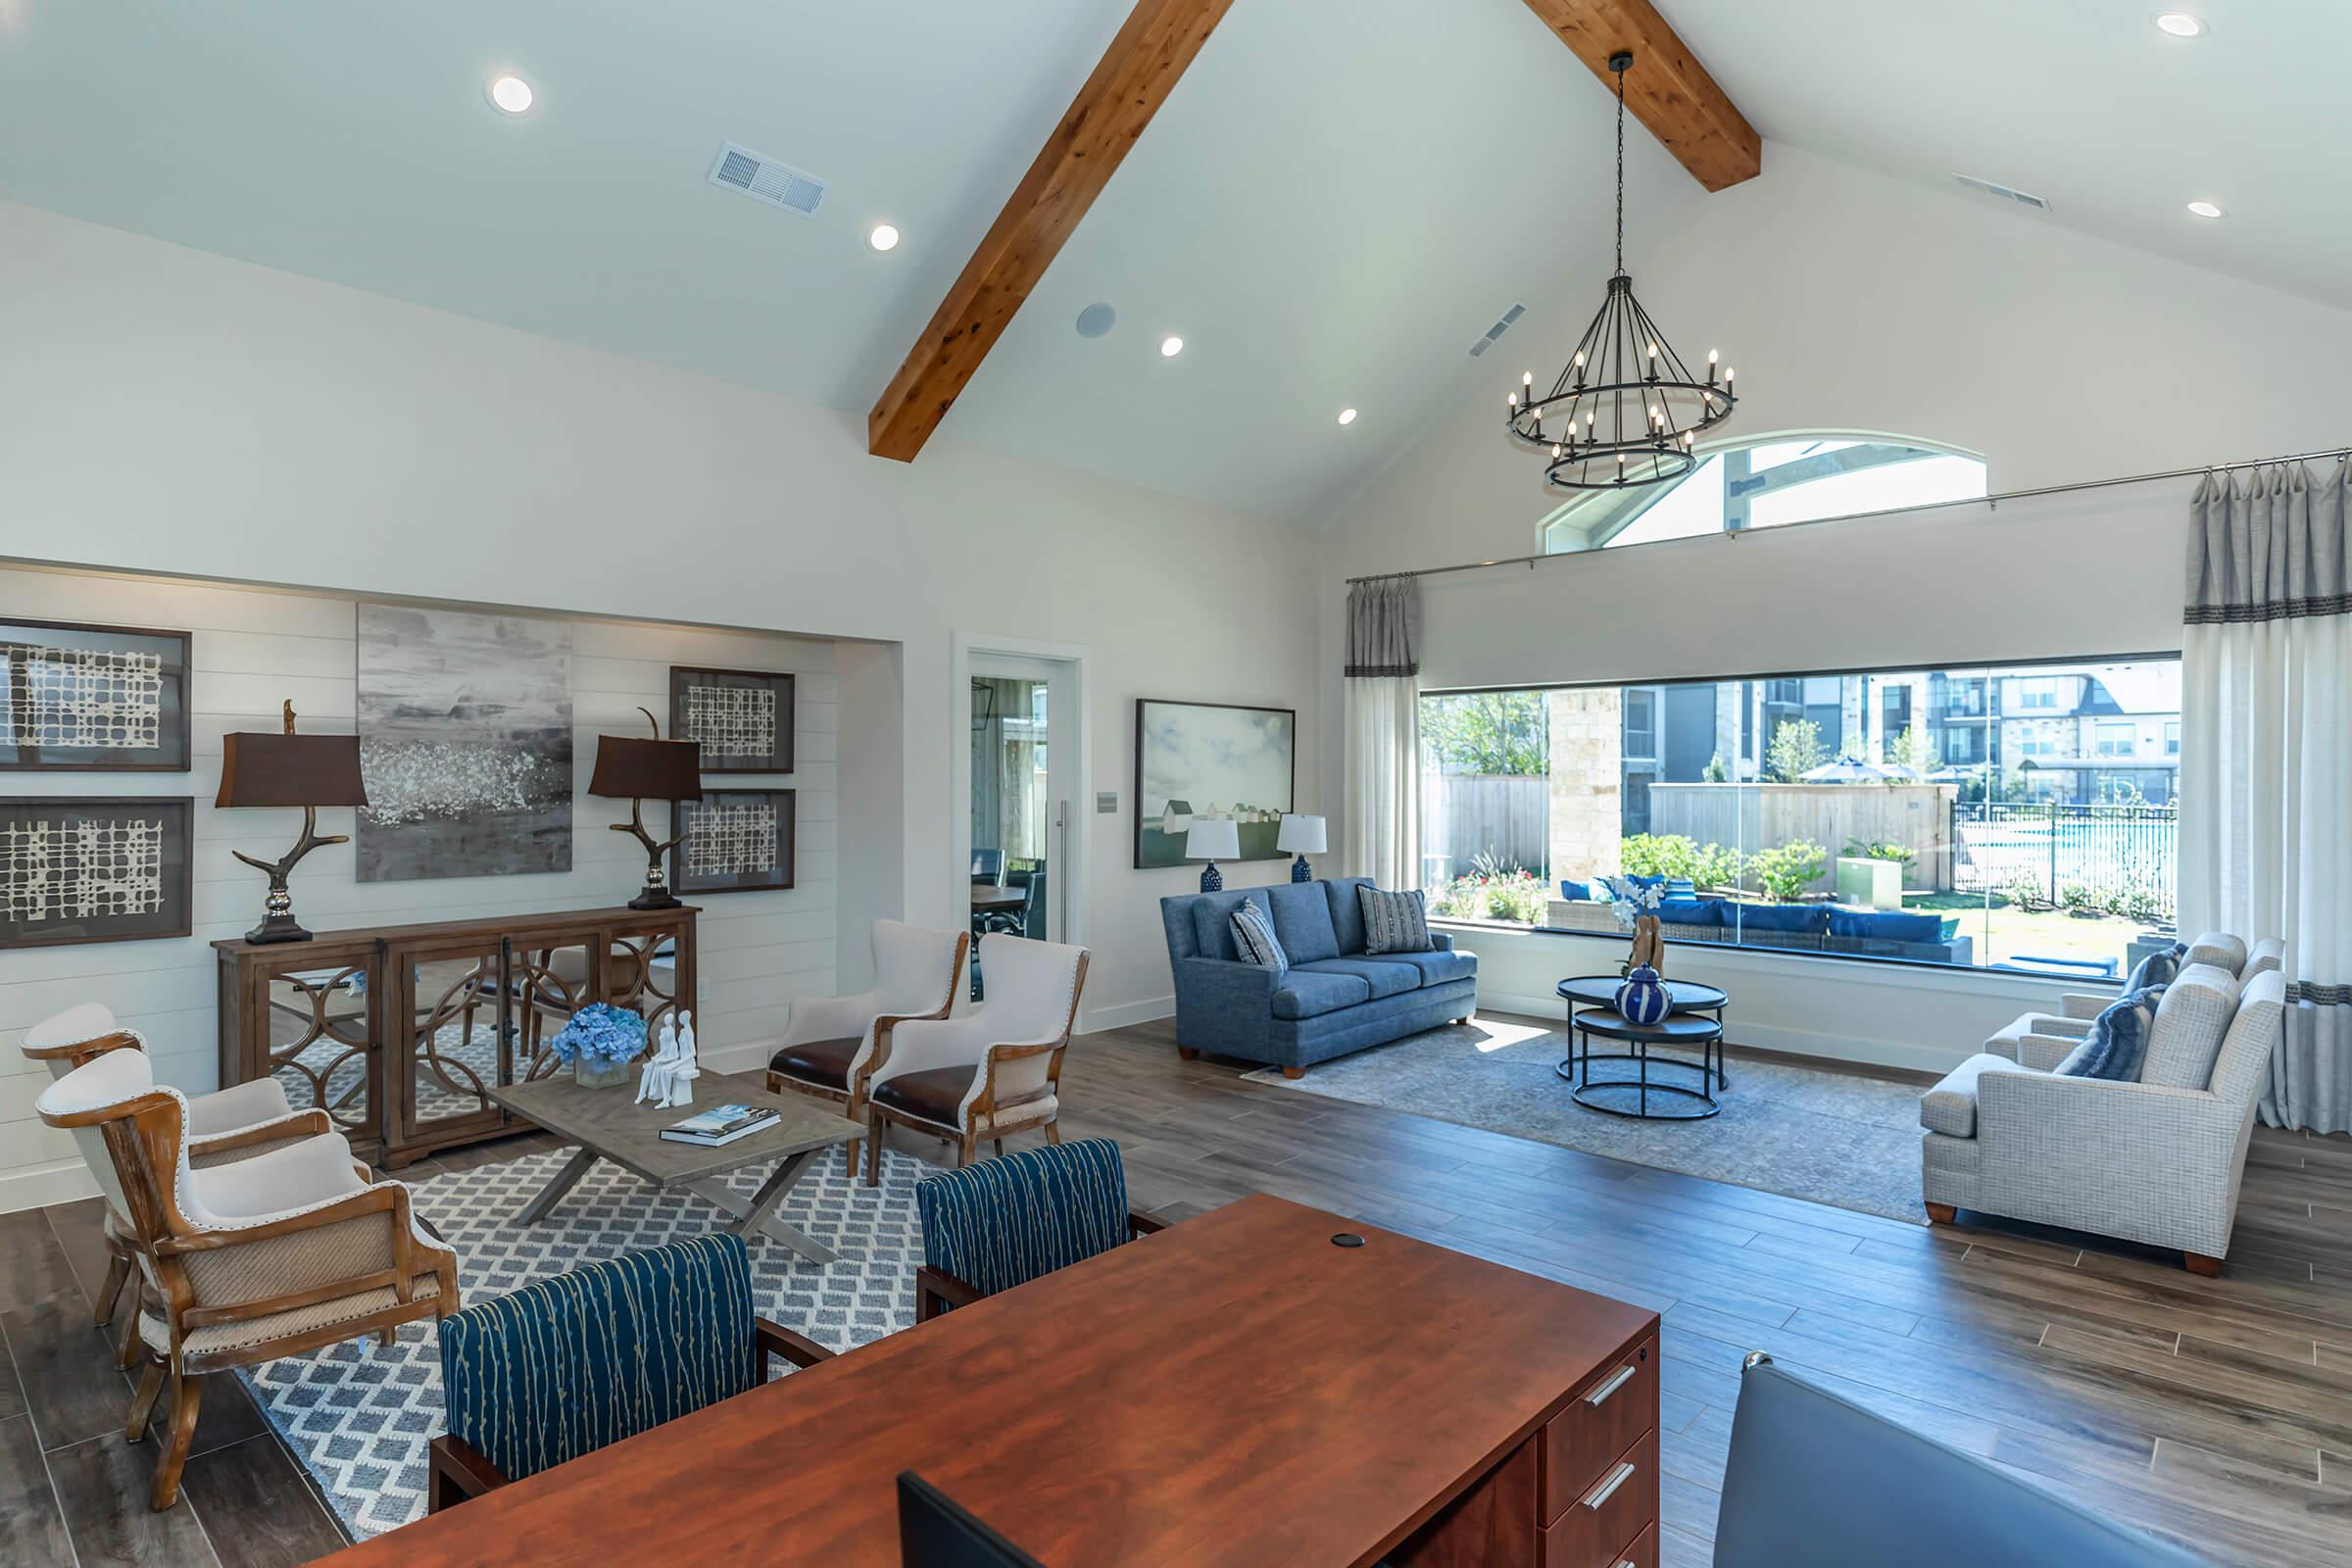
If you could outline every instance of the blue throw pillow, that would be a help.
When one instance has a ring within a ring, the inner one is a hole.
[[[1396,892],[1382,891],[1367,885],[1357,889],[1365,931],[1365,954],[1430,952],[1433,946],[1428,932],[1423,895],[1417,890]]]
[[[2184,944],[2176,943],[2170,950],[2151,954],[2141,959],[2125,982],[2124,991],[2128,993],[2149,988],[2160,989],[2170,984],[2177,975],[2187,950]]]
[[[1837,937],[1907,944],[1933,944],[1938,941],[1941,925],[1941,918],[1936,914],[1884,911],[1860,911],[1833,908],[1830,912],[1830,935]]]
[[[2086,1038],[2056,1067],[2056,1074],[2136,1082],[2139,1078],[2155,1009],[2162,997],[2162,988],[2145,988],[2127,993],[2103,1010],[2092,1023]]]
[[[1242,960],[1272,970],[1277,979],[1289,971],[1290,963],[1267,912],[1252,900],[1246,900],[1230,919],[1237,950]]]
[[[1676,925],[1701,927],[1714,927],[1723,924],[1723,903],[1719,900],[1704,900],[1690,898],[1668,898],[1659,904],[1656,913],[1661,922]]]
[[[1592,896],[1590,886],[1584,882],[1564,879],[1559,882],[1561,897],[1565,900],[1573,902],[1592,902]]]
[[[1741,904],[1731,913],[1742,928],[1759,932],[1820,934],[1829,931],[1831,917],[1826,906],[1802,905],[1751,905]]]
[[[1661,886],[1666,880],[1665,875],[1647,875],[1628,874],[1626,879],[1638,887],[1644,888]]]

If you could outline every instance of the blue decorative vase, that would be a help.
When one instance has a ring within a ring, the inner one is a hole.
[[[1649,965],[1640,965],[1633,968],[1615,993],[1614,999],[1616,1011],[1630,1023],[1644,1027],[1654,1026],[1666,1018],[1672,1007],[1671,998],[1658,972]]]
[[[1300,854],[1295,859],[1291,868],[1291,880],[1295,883],[1302,883],[1311,882],[1314,878],[1313,870],[1304,854]]]
[[[1203,893],[1213,893],[1222,891],[1224,885],[1222,877],[1214,862],[1210,861],[1205,865],[1200,880],[1200,891]]]

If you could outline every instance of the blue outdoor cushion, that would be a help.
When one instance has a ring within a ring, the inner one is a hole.
[[[1416,966],[1391,960],[1413,955],[1383,956],[1379,958],[1344,957],[1321,959],[1292,966],[1294,973],[1302,970],[1319,974],[1351,975],[1364,980],[1370,986],[1370,997],[1375,1000],[1418,989],[1423,983],[1422,973]]]
[[[1721,925],[1725,909],[1722,901],[1685,898],[1662,900],[1655,912],[1662,923],[1705,927]]]
[[[1563,900],[1574,902],[1592,902],[1592,889],[1587,882],[1563,879],[1558,883]]]
[[[1934,944],[1938,941],[1942,921],[1936,914],[1885,911],[1859,911],[1832,908],[1830,912],[1830,935],[1837,937],[1908,944]]]
[[[1645,889],[1662,885],[1667,879],[1663,874],[1653,875],[1629,874],[1624,878],[1638,887]]]
[[[1831,916],[1826,906],[1799,905],[1743,905],[1738,906],[1736,913],[1738,922],[1744,929],[1782,933],[1826,933],[1830,928]]]
[[[1372,994],[1369,982],[1359,975],[1328,973],[1297,968],[1286,973],[1281,986],[1272,994],[1271,1008],[1275,1018],[1296,1020],[1319,1015],[1367,1002]]]
[[[1310,882],[1278,884],[1258,891],[1267,901],[1275,931],[1293,965],[1340,956],[1342,952],[1331,912],[1329,901],[1323,889]]]

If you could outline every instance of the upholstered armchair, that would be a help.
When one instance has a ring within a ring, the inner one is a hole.
[[[771,1353],[804,1368],[831,1358],[833,1352],[793,1331],[754,1315],[749,1254],[740,1236],[719,1232],[602,1260],[442,1318],[438,1329],[447,1433],[431,1441],[428,1511],[441,1510],[758,1387],[766,1380]]]
[[[971,939],[968,932],[942,932],[886,919],[874,922],[871,938],[876,985],[858,996],[801,1001],[793,1004],[782,1043],[771,1057],[765,1083],[771,1094],[791,1090],[843,1106],[846,1119],[864,1123],[869,1080],[889,1059],[896,1027],[913,1020],[948,1018],[959,986]],[[859,1149],[855,1141],[846,1146],[846,1171],[856,1173]]]
[[[2217,1274],[2227,1253],[2259,1094],[2283,1026],[2285,976],[2273,968],[2244,983],[2219,966],[2185,966],[2168,987],[2151,1024],[2138,1082],[2059,1075],[2043,1045],[2030,1047],[2034,1059],[2022,1062],[1989,1054],[1974,1055],[1922,1097],[1923,1200],[1933,1222],[1950,1224],[1964,1208],[2182,1250],[2185,1267],[2198,1274]]]
[[[293,1110],[276,1079],[263,1078],[212,1093],[186,1097],[191,1167],[206,1168],[261,1154],[301,1139],[335,1130],[324,1109]],[[83,1003],[58,1012],[31,1027],[20,1044],[22,1055],[45,1064],[53,1079],[60,1079],[96,1056],[117,1049],[144,1050],[144,1037],[137,1031],[119,1027],[112,1011],[100,1003]],[[120,1302],[132,1281],[135,1254],[127,1220],[111,1199],[106,1205],[102,1228],[110,1258],[108,1275],[94,1305],[94,1321],[101,1326],[122,1317],[117,1355],[119,1367],[129,1368],[137,1356],[136,1312],[122,1312]],[[101,1139],[93,1135],[81,1152],[103,1193],[111,1166]]]
[[[1986,1040],[1984,1052],[2048,1072],[2086,1037],[2091,1023],[2120,994],[2062,994],[2059,1013],[2028,1012]],[[2248,983],[2263,972],[2282,969],[2286,945],[2278,939],[2265,939],[2250,946],[2242,939],[2227,933],[2208,932],[2189,944],[2179,965],[2182,969],[2201,964],[2219,967]]]
[[[415,1220],[405,1184],[368,1181],[340,1133],[306,1137],[244,1159],[200,1169],[192,1167],[187,1099],[174,1089],[154,1084],[143,1051],[119,1049],[100,1054],[46,1088],[35,1106],[44,1123],[73,1131],[112,1205],[123,1218],[145,1297],[133,1320],[145,1365],[125,1425],[128,1441],[142,1441],[167,1377],[172,1392],[172,1426],[158,1462],[151,1502],[158,1511],[173,1503],[199,1410],[203,1376],[373,1333],[388,1341],[399,1324],[433,1317],[458,1306],[457,1257]]]
[[[1164,1228],[1160,1222],[1129,1208],[1119,1146],[1106,1139],[1084,1139],[1069,1144],[1025,1151],[923,1180],[915,1188],[926,1260],[915,1272],[917,1322],[1027,1282]]]
[[[961,1165],[974,1160],[979,1141],[990,1138],[1002,1154],[1004,1137],[1022,1131],[1042,1131],[1049,1143],[1058,1143],[1058,1077],[1090,959],[1085,949],[992,933],[981,940],[979,955],[987,975],[987,999],[965,1015],[901,1023],[894,1030],[890,1059],[871,1074],[869,1095],[866,1183],[878,1185],[881,1138],[886,1122],[897,1122],[956,1143]]]

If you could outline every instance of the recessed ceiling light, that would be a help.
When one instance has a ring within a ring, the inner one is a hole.
[[[1181,353],[1184,347],[1184,339],[1177,335],[1169,335],[1160,343],[1159,352],[1163,358],[1172,358]]]
[[[901,237],[900,232],[895,226],[888,223],[879,223],[869,231],[868,242],[871,248],[878,252],[888,252],[897,246]]]
[[[2222,218],[2226,211],[2216,203],[2205,200],[2198,200],[2187,203],[2187,211],[2200,218],[2212,220]]]
[[[488,97],[495,107],[508,114],[519,116],[531,108],[535,100],[534,90],[527,81],[513,74],[503,74],[494,77],[488,84]]]
[[[1357,416],[1357,410],[1353,408],[1347,408],[1340,412],[1338,418],[1338,423],[1344,426],[1352,423]]]
[[[2201,35],[2207,31],[2207,24],[2201,19],[2186,12],[2166,12],[2156,15],[2154,21],[2159,29],[2172,36],[2183,38],[2193,38]]]

